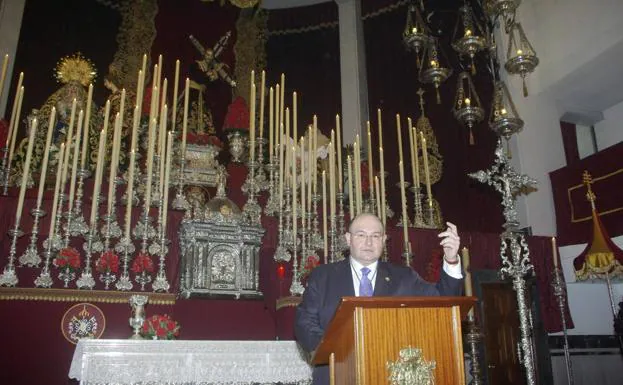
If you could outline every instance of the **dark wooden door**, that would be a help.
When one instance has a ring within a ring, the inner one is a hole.
[[[483,321],[485,338],[484,343],[488,377],[490,385],[525,385],[525,377],[518,357],[517,348],[520,338],[519,320],[516,296],[511,284],[504,282],[490,282],[481,284],[484,319]]]

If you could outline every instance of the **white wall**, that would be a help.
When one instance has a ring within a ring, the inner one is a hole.
[[[7,101],[15,58],[21,25],[24,6],[26,0],[2,0],[0,4],[0,67],[5,54],[9,54],[9,65],[5,81],[0,100],[0,117],[5,116],[7,120],[11,117],[5,115],[5,109]]]
[[[611,107],[603,112],[604,120],[601,121],[594,125],[595,129],[598,150],[602,150],[608,147],[623,141],[623,102]]]

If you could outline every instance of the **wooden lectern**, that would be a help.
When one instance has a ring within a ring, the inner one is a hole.
[[[409,346],[422,349],[423,359],[437,363],[434,372],[436,385],[465,385],[464,360],[462,342],[461,321],[476,301],[475,297],[344,297],[325,333],[314,355],[312,362],[317,365],[329,364],[331,385],[374,385],[389,384],[387,362],[399,360],[399,351]]]

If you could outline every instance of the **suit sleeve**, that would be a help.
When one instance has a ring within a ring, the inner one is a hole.
[[[322,305],[323,297],[321,290],[322,284],[322,280],[314,270],[308,280],[306,289],[301,302],[297,308],[295,319],[295,335],[297,340],[304,350],[308,352],[314,351],[320,342],[324,334],[324,330],[321,325],[320,320],[320,310]]]
[[[410,280],[413,287],[409,292],[417,296],[461,296],[463,284],[463,279],[457,279],[449,276],[442,268],[439,281],[436,283],[432,283],[425,280],[414,270],[410,269],[411,276]]]

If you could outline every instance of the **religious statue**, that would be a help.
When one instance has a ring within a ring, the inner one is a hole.
[[[94,81],[97,73],[93,64],[79,53],[61,58],[55,69],[55,77],[63,85],[50,96],[38,110],[33,110],[39,122],[38,129],[36,133],[32,157],[32,166],[34,171],[40,169],[44,152],[50,150],[49,161],[50,165],[56,165],[61,143],[65,141],[71,118],[73,99],[77,100],[74,121],[74,133],[76,129],[79,112],[86,108],[88,94],[87,89],[88,85]],[[49,149],[45,148],[48,123],[52,107],[56,108],[56,117],[53,130],[51,145]],[[24,138],[20,143],[16,153],[16,164],[21,164],[26,155],[27,137],[27,132]],[[92,103],[90,125],[90,132],[95,132],[94,128],[99,126],[95,107]]]
[[[236,83],[227,72],[229,68],[226,64],[220,61],[219,58],[227,44],[231,33],[229,32],[222,37],[218,41],[212,48],[205,48],[194,36],[190,35],[189,38],[194,47],[198,50],[201,55],[201,59],[196,61],[191,67],[191,78],[190,85],[191,91],[188,122],[188,132],[203,135],[213,135],[216,133],[211,113],[205,101],[206,84],[215,81],[222,80],[232,87],[236,87]],[[175,119],[180,126],[182,122],[183,102],[184,94],[177,101],[180,106],[178,115]],[[193,97],[194,92],[197,96]]]

